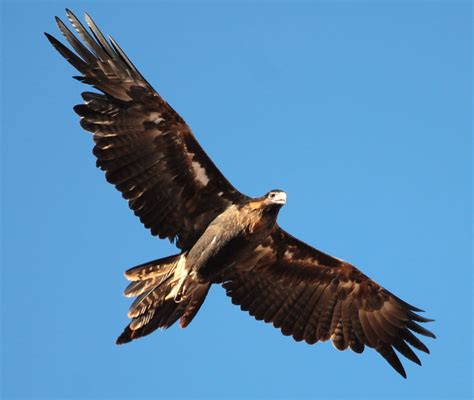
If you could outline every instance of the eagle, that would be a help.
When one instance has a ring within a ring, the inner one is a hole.
[[[114,185],[146,228],[161,239],[169,239],[179,249],[177,254],[154,260],[127,270],[124,275],[130,282],[124,292],[125,296],[135,298],[128,311],[130,321],[115,343],[122,344],[147,335],[159,328],[166,329],[178,321],[183,328],[190,324],[202,305],[212,284],[222,285],[232,302],[255,318],[272,324],[285,335],[310,344],[331,340],[336,349],[362,353],[366,347],[374,349],[401,375],[406,378],[406,372],[395,350],[414,363],[422,365],[413,348],[429,354],[428,348],[414,333],[435,339],[434,334],[419,324],[434,321],[419,315],[423,310],[412,306],[381,286],[349,263],[324,253],[292,236],[278,225],[277,218],[280,210],[287,200],[287,194],[281,190],[272,190],[260,197],[252,198],[238,191],[224,176],[205,152],[184,120],[160,95],[142,75],[111,36],[107,40],[89,15],[84,14],[89,31],[71,11],[66,9],[66,14],[78,37],[56,16],[56,22],[70,48],[45,32],[46,37],[54,47],[80,74],[74,78],[99,90],[82,92],[84,103],[74,107],[83,128],[92,133],[97,167],[103,170],[107,181]]]

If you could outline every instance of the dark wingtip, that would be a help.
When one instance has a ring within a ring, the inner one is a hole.
[[[393,363],[389,361],[389,362],[394,369],[405,379],[407,379],[407,375],[405,370],[402,364],[398,358],[397,356]]]
[[[118,345],[121,345],[132,341],[132,339],[130,333],[131,332],[128,326],[127,326],[120,336],[117,338],[115,343]]]
[[[388,360],[387,360],[392,367],[397,372],[405,379],[407,379],[407,375],[405,370],[403,366],[397,356],[397,359],[392,361]]]
[[[436,336],[430,331],[424,328],[415,322],[413,321],[408,321],[407,326],[409,329],[421,335],[433,338],[436,338]]]
[[[430,335],[425,335],[431,338],[436,339],[436,336],[433,332],[429,331],[428,330],[429,334]]]
[[[84,104],[78,104],[73,107],[73,110],[80,116],[84,116],[84,115],[87,111],[87,106]]]
[[[64,47],[60,41],[58,40],[53,36],[46,32],[44,32],[45,35],[49,42],[60,52],[61,45],[62,46]]]
[[[61,31],[62,32],[65,30],[63,29],[67,29],[66,26],[62,20],[57,16],[55,16],[55,21],[57,25]]]
[[[402,364],[399,362],[398,366],[396,363],[390,363],[393,368],[405,379],[407,379],[407,375],[405,370]]]
[[[409,311],[408,314],[409,317],[414,320],[418,322],[426,323],[429,322],[434,322],[435,320],[421,316],[412,311]]]
[[[47,39],[54,48],[59,52],[62,45],[55,37],[46,32],[44,32],[44,36],[45,35]]]

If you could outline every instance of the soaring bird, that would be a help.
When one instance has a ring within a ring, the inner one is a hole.
[[[130,283],[123,294],[135,298],[128,312],[131,321],[116,341],[119,345],[149,334],[159,328],[168,328],[179,320],[181,327],[186,327],[193,319],[203,303],[212,284],[221,284],[234,303],[257,319],[272,324],[284,334],[309,344],[330,340],[337,349],[362,353],[366,346],[375,349],[397,372],[407,377],[395,350],[416,364],[422,364],[411,347],[429,354],[428,349],[414,333],[434,338],[434,334],[418,324],[433,321],[418,314],[421,310],[402,300],[372,280],[351,264],[324,253],[290,235],[276,224],[278,213],[287,200],[286,192],[274,189],[259,198],[252,198],[238,191],[223,175],[201,147],[187,124],[144,78],[112,37],[107,40],[87,13],[84,17],[90,30],[86,29],[71,11],[66,10],[67,17],[79,36],[75,36],[57,16],[56,23],[72,50],[45,32],[53,47],[82,75],[74,77],[100,91],[82,93],[84,104],[74,106],[83,128],[92,133],[97,166],[105,172],[106,180],[115,186],[151,234],[175,243],[179,253],[142,264],[126,271],[125,275]]]

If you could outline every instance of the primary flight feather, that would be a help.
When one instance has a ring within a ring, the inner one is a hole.
[[[329,339],[339,351],[349,348],[361,354],[366,346],[373,348],[383,356],[398,373],[407,376],[395,350],[416,364],[422,364],[412,348],[428,353],[428,349],[413,333],[435,338],[433,334],[417,323],[432,321],[417,314],[421,310],[405,302],[376,283],[350,264],[319,251],[295,238],[280,228],[276,222],[279,210],[286,202],[286,192],[273,190],[258,198],[251,198],[237,191],[217,168],[198,143],[187,124],[144,78],[113,39],[107,40],[89,16],[84,15],[90,31],[67,9],[67,17],[81,39],[76,37],[58,17],[56,23],[74,52],[47,33],[47,38],[60,54],[81,73],[75,78],[101,91],[81,93],[85,103],[75,106],[82,127],[93,134],[98,167],[105,171],[106,179],[120,191],[142,223],[155,235],[173,241],[181,252],[175,255],[155,260],[128,270],[125,275],[131,281],[124,294],[135,299],[128,312],[131,321],[116,341],[121,344],[146,335],[159,328],[167,328],[179,320],[183,328],[190,323],[200,308],[212,284],[222,284],[233,302],[259,320],[270,322],[284,334],[311,344]]]

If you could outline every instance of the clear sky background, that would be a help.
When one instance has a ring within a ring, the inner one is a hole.
[[[469,398],[472,394],[472,346],[471,179],[471,23],[471,3],[451,1],[347,2],[64,2],[30,2],[2,2],[2,213],[2,393],[5,398],[349,398]],[[379,355],[369,349],[361,356],[348,351],[339,353],[328,342],[311,346],[296,342],[234,307],[220,286],[213,289],[196,319],[185,331],[175,326],[120,348],[113,343],[127,322],[128,299],[122,297],[124,269],[177,251],[170,245],[149,235],[95,165],[91,137],[82,131],[72,108],[86,87],[70,78],[77,74],[52,48],[42,34],[44,30],[60,38],[53,16],[63,16],[67,6],[81,16],[87,10],[105,32],[113,35],[145,76],[189,123],[200,142],[227,177],[243,192],[257,197],[273,187],[287,190],[290,199],[280,214],[280,225],[308,243],[355,264],[376,281],[437,320],[428,326],[439,338],[426,340],[432,355],[421,354],[423,368],[406,361],[408,380],[401,379]]]

